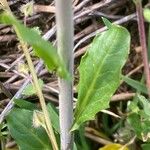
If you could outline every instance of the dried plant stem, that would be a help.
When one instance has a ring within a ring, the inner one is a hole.
[[[32,77],[35,88],[37,92],[37,94],[39,98],[42,110],[44,114],[46,126],[48,133],[48,135],[52,143],[52,146],[54,150],[58,150],[58,148],[54,132],[52,127],[51,120],[50,120],[46,105],[45,100],[40,87],[39,85],[37,76],[32,62],[29,51],[28,50],[27,46],[24,42],[20,41],[23,51],[27,60],[28,64]]]
[[[139,33],[140,41],[142,49],[142,53],[144,68],[146,79],[146,85],[148,90],[148,94],[150,98],[150,73],[148,60],[147,47],[146,43],[145,28],[144,23],[143,12],[142,7],[141,0],[136,0],[133,2],[135,2],[137,14],[138,24]]]

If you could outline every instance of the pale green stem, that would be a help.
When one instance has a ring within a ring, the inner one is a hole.
[[[72,0],[55,0],[56,4],[56,15],[57,35],[58,53],[60,57],[65,64],[65,67],[66,65],[68,71],[72,77],[73,80],[73,31],[74,33],[73,26],[73,15],[72,4]],[[61,78],[59,78],[59,108],[60,122],[61,142],[61,150],[71,150],[73,146],[73,136],[71,132],[70,131],[73,121],[73,82],[71,81],[65,80]]]
[[[19,35],[19,31],[18,33],[17,28],[14,27],[18,37],[20,40],[21,45],[25,56],[27,60],[28,64],[32,77],[33,81],[37,94],[38,95],[42,110],[45,118],[46,130],[49,137],[51,141],[53,149],[56,150],[58,150],[58,146],[57,144],[55,135],[53,130],[51,121],[49,115],[46,105],[44,97],[42,91],[38,82],[38,79],[32,62],[29,51],[28,50],[26,43],[24,43],[21,39]],[[4,9],[8,9],[6,10],[10,12],[11,15],[12,13],[6,0],[1,0],[0,4],[1,3],[3,5]]]
[[[1,150],[5,150],[5,147],[4,140],[5,139],[1,138]]]
[[[28,64],[32,77],[33,81],[37,94],[38,95],[42,110],[44,114],[46,126],[47,127],[48,135],[51,141],[53,149],[56,150],[58,150],[58,148],[55,135],[53,130],[51,120],[50,120],[48,112],[45,101],[42,91],[39,85],[37,76],[32,62],[29,51],[28,50],[27,45],[21,41],[20,41],[23,51],[27,60]]]

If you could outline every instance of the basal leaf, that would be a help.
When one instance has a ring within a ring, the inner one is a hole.
[[[33,111],[26,110],[24,109],[14,108],[9,114],[6,119],[7,119],[7,121],[8,127],[12,136],[13,137],[20,148],[20,150],[51,150],[52,148],[50,144],[49,139],[44,129],[42,128],[34,128],[33,126],[32,119],[33,115]]]
[[[35,52],[40,58],[44,60],[44,62],[47,66],[49,70],[56,70],[59,75],[60,76],[64,78],[68,78],[68,74],[61,60],[58,55],[56,50],[52,45],[52,44],[47,41],[44,40],[35,30],[31,29],[28,28],[21,24],[13,15],[8,12],[5,12],[0,15],[0,22],[3,23],[10,25],[13,25],[17,34],[21,39],[23,41],[32,46]]]
[[[110,29],[105,32],[103,32],[100,36],[96,37],[87,52],[82,58],[79,68],[80,78],[78,89],[78,99],[76,108],[75,113],[75,120],[73,126],[71,130],[74,130],[78,128],[80,124],[88,120],[89,120],[93,119],[96,113],[103,109],[105,109],[109,107],[109,102],[111,97],[118,87],[120,82],[121,70],[126,61],[126,60],[128,56],[130,44],[130,35],[128,31],[124,28],[116,25],[113,25]]]

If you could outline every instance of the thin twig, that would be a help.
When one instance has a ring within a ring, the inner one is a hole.
[[[119,93],[121,94],[117,94],[113,96],[112,95],[111,102],[114,102],[124,100],[129,100],[133,98],[136,94],[134,93]]]
[[[146,79],[146,84],[148,92],[149,97],[150,99],[150,73],[148,59],[147,48],[146,41],[145,28],[144,24],[143,11],[142,7],[141,0],[135,0],[136,9],[137,13],[138,25],[139,32],[140,42],[142,49],[142,53],[144,68]]]
[[[96,10],[109,5],[111,3],[116,1],[118,0],[104,0],[99,3],[97,3],[89,7],[84,11],[82,12],[78,12],[78,16],[77,14],[74,18],[75,20],[79,18],[87,15],[90,14],[91,10]]]
[[[7,89],[0,80],[0,89],[10,100],[12,97],[12,95],[8,89],[7,91]]]
[[[134,143],[136,139],[137,136],[135,136],[131,139],[129,139],[131,140],[127,143],[121,148],[118,150],[123,150],[128,146]]]
[[[83,6],[87,4],[87,3],[91,1],[89,0],[84,0],[76,6],[74,10],[74,12],[76,12],[83,8]]]
[[[91,38],[104,31],[108,28],[107,27],[103,27],[103,28],[97,30],[88,35],[82,39],[75,45],[74,50],[74,51],[83,43],[87,40]],[[127,16],[112,23],[115,24],[121,24],[133,19],[134,17],[135,19],[136,15],[135,13],[132,14]]]
[[[99,137],[91,134],[89,133],[85,133],[85,136],[90,139],[103,145],[113,144],[112,143],[112,142],[105,139]]]
[[[14,101],[13,103],[14,99],[19,99],[20,98],[22,93],[25,88],[29,83],[30,81],[30,76],[29,79],[28,77],[18,91],[9,102],[0,115],[0,124],[1,124],[5,117],[10,111],[13,107],[14,105]],[[42,60],[40,61],[39,62],[36,67],[36,73],[38,74],[40,70],[41,66],[43,66],[43,61]]]
[[[9,102],[0,115],[0,124],[1,124],[5,117],[10,111],[13,107],[14,105],[14,101],[13,103],[14,99],[19,99],[21,94],[24,89],[28,84],[30,80],[28,80],[30,79],[26,80],[19,90]]]
[[[122,118],[120,116],[108,110],[101,110],[101,112],[107,114],[116,118]]]
[[[126,76],[130,76],[139,70],[144,66],[143,63],[141,64],[129,72]]]

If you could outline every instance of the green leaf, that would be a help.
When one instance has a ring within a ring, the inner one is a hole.
[[[33,110],[37,109],[36,105],[32,103],[22,99],[15,99],[14,102],[18,107],[29,110]]]
[[[31,83],[27,85],[23,91],[22,94],[26,96],[30,96],[36,94],[36,90],[33,84]],[[38,82],[41,89],[43,88],[44,82],[40,79],[39,78]]]
[[[105,109],[109,107],[109,102],[111,98],[111,97],[118,87],[119,86],[121,71],[122,68],[125,63],[128,56],[130,44],[130,35],[128,31],[124,28],[120,26],[115,25],[111,25],[113,26],[105,32],[103,32],[100,36],[96,37],[87,52],[82,58],[79,68],[80,78],[78,89],[78,99],[76,108],[75,113],[75,120],[72,129],[71,128],[72,131],[78,128],[80,124],[81,124],[86,121],[89,120],[93,119],[96,113],[103,109]]]
[[[150,143],[146,143],[148,144],[142,144],[142,150],[149,150],[150,148]]]
[[[54,106],[52,104],[48,103],[47,108],[49,113],[49,117],[50,116],[53,127],[54,128],[56,132],[60,133],[59,120],[58,112]]]
[[[148,116],[150,117],[150,103],[144,96],[138,95],[138,97],[140,101],[141,103],[142,101],[144,113]]]
[[[5,12],[0,15],[0,22],[3,23],[10,25],[13,25],[17,34],[20,39],[21,40],[32,46],[35,52],[40,58],[44,60],[44,62],[47,66],[50,71],[55,70],[56,70],[58,74],[60,77],[68,79],[69,77],[68,73],[65,68],[63,63],[62,62],[62,61],[57,53],[56,49],[52,46],[52,44],[47,41],[44,40],[37,32],[32,29],[30,29],[21,24],[13,15],[8,12]]]
[[[137,90],[139,91],[137,92],[143,92],[141,93],[147,94],[147,90],[146,86],[138,81],[137,81],[125,76],[122,76],[122,79],[129,85]]]
[[[141,138],[142,127],[140,117],[138,114],[134,113],[130,114],[127,119],[127,120],[129,123],[133,128],[138,137]]]
[[[73,150],[77,150],[77,147],[75,143],[73,143]]]
[[[104,23],[107,27],[108,28],[110,29],[113,25],[112,24],[109,20],[103,17],[102,18],[102,19]]]
[[[80,150],[80,149],[83,150],[81,149],[85,150],[89,150],[90,149],[89,144],[85,136],[85,125],[84,124],[80,126],[79,130],[75,131],[74,134],[74,140],[76,143],[77,149]]]
[[[137,94],[133,101],[128,105],[128,110],[130,110],[128,114],[130,115],[127,118],[127,119],[129,123],[132,127],[137,137],[141,140],[143,140],[143,142],[150,142],[150,116],[149,111],[150,107],[150,103],[144,96]]]
[[[132,100],[134,101],[129,101],[128,104],[128,111],[131,111],[133,113],[134,112],[135,113],[139,113],[140,110],[138,106],[138,101],[137,96]]]
[[[16,108],[14,108],[9,114],[6,119],[7,119],[7,121],[8,127],[12,136],[13,137],[20,148],[20,150],[51,150],[52,148],[50,144],[49,139],[44,129],[42,128],[34,128],[32,122],[33,112],[28,110]]]
[[[143,13],[145,20],[149,22],[150,24],[150,9],[148,8],[144,8]]]
[[[136,102],[135,105],[137,104],[137,111],[134,111],[134,109],[130,112],[128,117],[127,119],[130,124],[133,128],[135,133],[136,133],[137,137],[145,142],[146,141],[150,141],[149,138],[150,140],[150,123],[149,106],[150,104],[148,100],[144,97],[140,95],[137,95],[137,99],[136,99],[134,99],[134,101],[132,103],[135,101]],[[140,102],[141,103],[137,103],[137,100]]]

